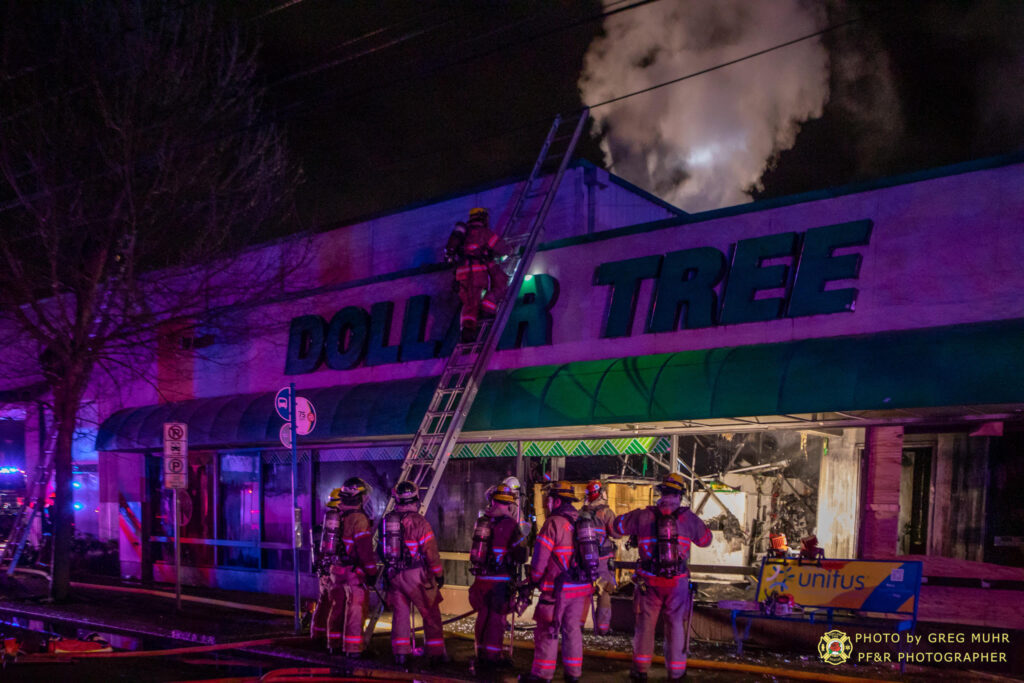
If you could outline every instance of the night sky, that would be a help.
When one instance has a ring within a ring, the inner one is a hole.
[[[594,110],[593,136],[577,152],[690,211],[805,191],[1024,149],[1024,3],[1003,1],[965,3],[940,0],[901,3],[769,1],[763,2],[658,0],[654,2],[427,2],[341,3],[328,0],[265,0],[251,5],[253,27],[261,34],[270,114],[284,123],[306,179],[300,195],[300,212],[307,227],[327,226],[528,172],[552,116],[679,78],[809,34],[822,33],[812,39]]]

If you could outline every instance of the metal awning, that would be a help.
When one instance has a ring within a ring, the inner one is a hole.
[[[1024,320],[1019,320],[682,352],[488,372],[465,426],[462,439],[508,438],[510,429],[522,433],[521,438],[537,438],[538,430],[549,430],[555,440],[568,433],[679,432],[690,429],[789,428],[836,423],[865,424],[884,422],[891,417],[949,419],[949,407],[964,415],[1014,417],[1024,404]],[[117,411],[99,427],[97,451],[137,451],[159,449],[163,422],[187,422],[192,448],[277,447],[281,422],[274,409],[273,392],[192,400]],[[316,429],[299,443],[316,444],[407,439],[416,430],[438,380],[434,377],[300,390],[319,409]]]

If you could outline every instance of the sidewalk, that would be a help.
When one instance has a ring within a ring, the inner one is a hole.
[[[294,598],[288,596],[184,587],[181,611],[175,610],[174,586],[158,585],[145,588],[90,576],[90,585],[73,583],[73,600],[58,606],[45,601],[48,585],[45,577],[19,573],[15,584],[0,583],[0,620],[10,623],[16,617],[22,626],[35,630],[58,630],[53,624],[64,624],[64,635],[75,637],[74,626],[80,635],[92,631],[140,638],[137,649],[167,649],[185,644],[206,645],[273,639],[269,642],[243,648],[247,653],[285,659],[280,666],[314,666],[341,669],[347,664],[343,658],[326,653],[303,634],[294,634]],[[896,680],[899,675],[880,667],[858,666],[837,671],[807,656],[755,651],[737,659],[731,647],[694,643],[690,678],[702,681],[773,680],[806,679],[833,673],[833,680]],[[624,681],[630,665],[630,634],[598,637],[587,634],[584,639],[586,649],[608,651],[606,656],[586,655],[587,681]],[[471,617],[451,625],[446,639],[453,662],[443,667],[431,667],[428,674],[416,674],[417,680],[473,680],[467,668],[473,653]],[[378,631],[358,667],[377,676],[393,676],[390,680],[412,680],[393,666],[388,635]],[[515,660],[516,672],[528,672],[532,658],[532,632],[517,630]],[[931,680],[943,676],[941,670],[928,668],[907,676],[908,680]],[[741,674],[733,669],[744,666],[775,670],[771,673]],[[238,603],[249,609],[193,601],[187,598]],[[658,665],[652,673],[651,682],[665,680]],[[490,680],[515,681],[514,672]],[[95,586],[99,581],[110,585],[115,591]],[[148,590],[170,593],[170,597],[151,594]],[[1006,680],[993,676],[972,680]]]
[[[47,601],[48,582],[44,577],[19,572],[14,583],[6,579],[0,583],[0,621],[41,633],[40,641],[49,633],[59,633],[67,637],[80,637],[89,632],[98,632],[102,637],[113,636],[116,647],[124,636],[134,640],[129,649],[160,650],[191,644],[199,646],[267,641],[242,648],[245,652],[282,659],[281,666],[324,667],[376,673],[375,678],[394,670],[393,680],[412,680],[409,675],[401,675],[389,657],[390,651],[386,636],[376,635],[366,659],[353,664],[316,646],[305,633],[296,634],[294,628],[294,598],[287,596],[183,587],[181,611],[176,610],[173,586],[157,584],[147,588],[134,584],[119,584],[109,579],[89,577],[90,584],[72,582],[72,599],[59,605]],[[434,676],[417,675],[418,680],[467,680],[465,662],[431,672]],[[238,603],[238,608],[195,600]],[[101,582],[110,589],[94,587]],[[167,597],[151,593],[169,593]]]

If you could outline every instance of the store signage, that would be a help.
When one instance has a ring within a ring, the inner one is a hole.
[[[657,333],[854,311],[858,290],[854,287],[830,287],[831,282],[857,280],[862,256],[858,253],[835,253],[842,249],[868,245],[873,222],[862,220],[810,229],[805,232],[788,232],[740,240],[731,246],[731,259],[714,247],[700,247],[603,263],[596,267],[592,286],[604,289],[610,299],[600,336],[607,338],[631,336],[642,280],[655,280],[642,333]],[[450,356],[458,337],[459,315],[454,315],[444,339],[425,338],[430,296],[421,295],[408,298],[403,315],[400,344],[388,345],[395,304],[389,301],[374,303],[368,311],[358,306],[343,307],[329,321],[318,315],[299,316],[291,321],[284,374],[310,373],[324,364],[336,370]],[[500,340],[498,350],[551,344],[551,310],[557,299],[559,282],[543,273],[525,282]]]
[[[757,600],[762,601],[772,594],[789,594],[798,605],[865,610],[883,612],[913,612],[922,574],[922,563],[916,562],[853,560],[842,559],[811,562],[788,558],[768,561],[763,565]]]
[[[790,232],[742,240],[733,245],[731,264],[727,266],[726,255],[712,247],[702,247],[600,264],[595,275],[595,284],[612,287],[611,303],[602,333],[602,337],[623,337],[631,334],[641,280],[656,280],[644,333],[657,333],[714,326],[765,321],[781,318],[828,314],[854,310],[857,293],[855,288],[825,289],[830,281],[856,279],[859,272],[860,254],[833,255],[838,248],[868,245],[872,222],[864,220],[811,229],[804,233]],[[715,288],[724,281],[721,302]],[[766,264],[773,260],[792,262]]]
[[[285,375],[303,374],[314,371],[324,364],[335,370],[346,370],[362,365],[370,366],[450,356],[459,336],[459,316],[457,311],[450,322],[444,339],[426,338],[426,331],[430,299],[427,294],[410,297],[406,304],[402,320],[400,344],[388,345],[394,313],[394,303],[389,301],[373,304],[369,311],[355,305],[340,309],[329,321],[318,315],[299,316],[291,321],[285,368]],[[524,282],[498,345],[499,350],[524,346],[537,346],[551,343],[551,316],[549,311],[557,299],[558,282],[547,274],[538,274]]]

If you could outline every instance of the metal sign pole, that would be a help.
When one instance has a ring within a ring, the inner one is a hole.
[[[296,394],[295,383],[290,383],[290,415],[292,470],[291,476],[292,498],[292,516],[295,524],[300,522],[295,513],[298,509],[297,500],[297,445]],[[301,537],[299,529],[293,528],[292,538],[293,552],[294,591],[294,622],[295,632],[299,633],[301,627],[298,549],[298,544]]]
[[[176,609],[181,611],[181,561],[180,554],[181,518],[179,506],[179,489],[187,489],[188,477],[188,425],[184,423],[163,423],[163,466],[164,488],[172,488],[173,502],[173,520]]]
[[[180,541],[180,533],[179,529],[180,523],[179,503],[178,488],[173,488],[173,495],[174,538],[175,572],[176,579],[175,582],[176,607],[179,612],[181,609],[181,582]]]

